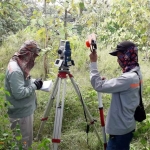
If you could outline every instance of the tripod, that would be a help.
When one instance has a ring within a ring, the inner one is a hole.
[[[40,125],[40,126],[36,139],[40,138],[39,137],[40,132],[41,133],[44,126],[45,122],[48,118],[49,113],[51,108],[53,104],[53,102],[56,96],[57,96],[56,105],[55,116],[54,127],[52,141],[52,150],[56,150],[58,149],[58,145],[61,141],[61,131],[62,125],[63,113],[64,105],[66,90],[66,81],[67,77],[69,77],[74,88],[80,100],[84,110],[85,116],[86,114],[89,120],[91,125],[93,125],[95,132],[101,145],[102,145],[102,143],[98,132],[94,124],[95,121],[90,114],[90,113],[88,110],[88,109],[83,100],[79,89],[73,78],[73,76],[70,72],[69,69],[62,69],[64,70],[59,69],[59,72],[57,78],[55,82],[54,87],[49,100],[46,108],[44,114],[43,118],[40,120],[42,121]],[[63,84],[62,96],[60,97],[61,86],[62,82]]]

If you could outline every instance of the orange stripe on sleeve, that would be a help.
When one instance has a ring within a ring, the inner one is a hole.
[[[138,83],[130,84],[130,87],[133,88],[139,87],[139,85],[144,81],[140,80],[140,83]]]
[[[134,83],[136,84],[130,84],[130,87],[133,88],[139,87],[139,83]]]

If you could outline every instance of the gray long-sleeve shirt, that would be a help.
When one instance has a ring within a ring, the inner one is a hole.
[[[37,88],[35,84],[33,83],[31,79],[25,79],[22,71],[18,65],[17,62],[14,61],[10,61],[7,68],[6,72],[5,81],[5,88],[9,93],[11,95],[6,95],[6,100],[10,102],[11,105],[9,106],[8,111],[9,117],[14,118],[20,118],[28,116],[32,114],[36,108],[36,98],[35,91]]]
[[[105,124],[106,133],[113,135],[122,135],[130,132],[135,129],[136,123],[134,117],[134,112],[140,101],[139,92],[139,84],[142,80],[141,72],[139,67],[136,67],[129,72],[123,73],[120,77],[111,79],[109,80],[102,80],[97,68],[97,64],[98,63],[94,62],[90,64],[90,77],[91,83],[94,89],[99,92],[106,93],[112,93],[111,103],[108,112],[106,119],[106,126]],[[140,76],[141,81],[139,81],[139,77],[138,76],[134,71],[138,72]],[[105,101],[104,98],[103,101]]]

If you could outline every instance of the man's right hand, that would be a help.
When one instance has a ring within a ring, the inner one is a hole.
[[[42,79],[36,79],[34,82],[35,86],[36,84],[37,90],[41,89],[41,88],[43,84],[43,83]]]

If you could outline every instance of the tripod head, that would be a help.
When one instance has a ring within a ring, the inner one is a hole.
[[[69,70],[69,67],[73,65],[75,65],[73,60],[71,58],[71,53],[70,42],[67,40],[61,40],[60,43],[58,51],[57,51],[59,55],[59,59],[56,59],[55,64],[55,65],[59,67],[59,70]]]

